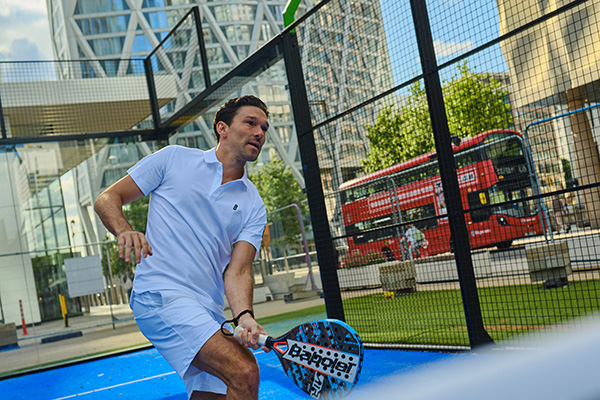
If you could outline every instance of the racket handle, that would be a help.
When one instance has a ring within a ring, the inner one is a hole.
[[[261,346],[265,346],[267,342],[268,336],[263,334],[259,334],[259,337],[257,343],[258,344]],[[241,326],[237,326],[234,331],[234,336],[237,340],[238,337],[238,334],[245,329]]]

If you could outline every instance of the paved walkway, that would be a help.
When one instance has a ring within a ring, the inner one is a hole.
[[[89,313],[69,319],[67,328],[62,320],[45,322],[37,326],[27,328],[28,335],[24,336],[22,331],[18,330],[19,342],[19,348],[0,352],[0,376],[24,369],[29,369],[100,354],[124,349],[149,346],[148,342],[138,329],[128,305],[111,306],[92,307]],[[322,298],[314,298],[286,303],[282,300],[268,301],[254,305],[255,314],[257,318],[271,316],[325,304]],[[64,335],[78,335],[80,331],[81,336],[50,342],[54,338]],[[226,310],[226,315],[230,318],[230,311]]]

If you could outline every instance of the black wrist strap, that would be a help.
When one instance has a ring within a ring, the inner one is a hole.
[[[227,336],[232,336],[234,335],[227,330],[223,328],[226,323],[232,323],[237,327],[239,319],[246,314],[250,314],[254,319],[254,314],[252,310],[248,309],[241,312],[234,318],[233,319],[224,321],[221,325],[220,329],[223,334]]]
[[[242,315],[249,314],[254,318],[254,314],[252,310],[248,309],[239,313],[237,317],[232,320],[232,321],[236,327],[238,324],[238,322]]]

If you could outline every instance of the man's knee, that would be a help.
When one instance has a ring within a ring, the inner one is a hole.
[[[232,369],[233,374],[229,383],[236,390],[243,392],[254,393],[258,393],[259,381],[260,377],[259,368],[256,361],[244,360]]]

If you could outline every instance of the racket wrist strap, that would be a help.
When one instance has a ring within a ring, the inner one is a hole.
[[[245,314],[250,314],[254,319],[254,314],[252,310],[248,309],[241,312],[235,317],[233,319],[224,321],[221,325],[220,329],[222,333],[226,336],[233,336],[233,334],[226,329],[225,328],[225,324],[229,323],[233,323],[237,328],[238,324],[238,320]]]
[[[244,315],[246,314],[250,314],[254,319],[254,314],[252,310],[248,309],[246,309],[238,314],[237,317],[233,318],[232,322],[233,322],[236,327],[237,327],[239,319]]]

